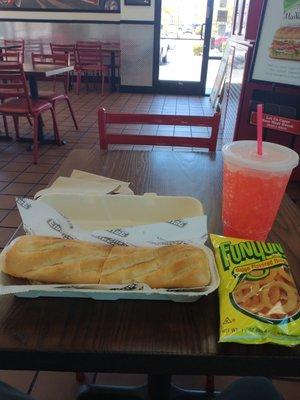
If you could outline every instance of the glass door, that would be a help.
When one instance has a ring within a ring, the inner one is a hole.
[[[217,76],[218,70],[228,42],[231,35],[234,10],[236,0],[215,0],[214,2],[211,34],[209,50],[208,65],[208,70],[206,82],[206,94],[210,94]],[[246,8],[249,4],[249,0],[242,0]]]
[[[201,95],[205,94],[205,86],[209,53],[211,31],[214,0],[161,0],[159,34],[158,63],[156,82],[156,87],[160,92],[171,93],[194,94]]]

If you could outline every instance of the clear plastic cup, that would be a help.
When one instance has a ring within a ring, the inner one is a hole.
[[[277,213],[292,171],[299,164],[299,157],[296,152],[286,147],[276,144],[268,142],[263,142],[263,156],[257,154],[257,141],[236,141],[227,145],[223,146],[222,150],[224,162],[223,181],[223,197],[222,214],[224,234],[226,236],[265,241],[271,229]]]

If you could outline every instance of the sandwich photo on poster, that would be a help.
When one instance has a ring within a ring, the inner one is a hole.
[[[256,45],[256,51],[252,68],[252,80],[299,86],[300,82],[300,0],[267,0],[261,22],[260,31]]]
[[[120,12],[120,0],[0,0],[0,9],[13,10],[26,10],[61,11],[75,11],[98,12]]]

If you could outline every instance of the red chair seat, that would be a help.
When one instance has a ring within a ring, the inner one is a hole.
[[[108,70],[107,66],[99,64],[95,64],[93,65],[85,65],[77,66],[77,71],[98,71],[107,72]]]
[[[28,114],[29,112],[27,99],[13,99],[1,104],[0,107],[0,112],[2,112],[8,114]],[[35,114],[40,113],[47,110],[52,108],[52,106],[50,102],[45,100],[31,100],[32,108],[32,112]]]
[[[51,102],[58,100],[62,100],[66,99],[67,95],[64,93],[57,93],[53,91],[39,91],[39,98]]]

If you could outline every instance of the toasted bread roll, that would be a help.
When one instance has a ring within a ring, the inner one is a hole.
[[[211,278],[208,259],[206,253],[201,249],[188,245],[179,245],[150,248],[115,246],[96,244],[80,241],[38,236],[22,236],[15,239],[2,253],[0,257],[0,265],[3,272],[15,277],[48,283],[91,284],[124,284],[135,282],[148,284],[152,288],[191,288],[207,286],[210,282]]]

